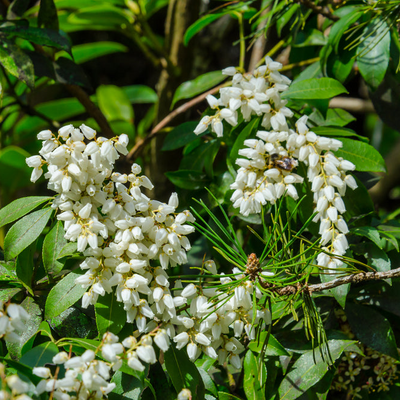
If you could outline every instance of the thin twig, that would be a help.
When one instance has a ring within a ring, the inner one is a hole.
[[[110,138],[115,135],[103,113],[101,111],[91,100],[88,94],[78,85],[66,84],[65,86],[72,95],[77,98],[79,102],[83,105],[88,114],[95,119],[99,126],[103,135]]]
[[[177,108],[169,114],[156,125],[152,130],[150,134],[141,140],[136,143],[127,156],[127,160],[133,159],[137,158],[143,149],[146,144],[150,141],[167,125],[177,116],[182,113],[204,100],[209,94],[214,94],[219,91],[219,89],[225,86],[227,84],[222,84],[198,96]]]
[[[269,289],[280,295],[291,295],[301,291],[306,290],[310,292],[320,292],[326,290],[332,289],[339,286],[350,283],[358,283],[366,281],[375,280],[381,280],[388,279],[400,276],[400,268],[399,268],[388,271],[380,272],[364,272],[353,274],[343,277],[338,278],[329,282],[319,284],[315,284],[307,286],[298,285],[296,286],[292,285],[274,289],[273,287]]]
[[[338,21],[339,19],[340,18],[335,15],[333,15],[329,9],[328,7],[318,5],[314,3],[310,0],[295,0],[295,2],[301,4],[310,9],[316,13],[321,15],[333,21]]]

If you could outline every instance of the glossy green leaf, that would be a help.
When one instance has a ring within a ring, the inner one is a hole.
[[[145,388],[142,382],[138,379],[130,375],[125,374],[121,371],[117,371],[113,376],[111,382],[117,384],[114,390],[107,396],[111,400],[120,400],[124,399],[139,400],[144,389]]]
[[[74,46],[72,49],[72,54],[76,63],[81,64],[94,59],[107,55],[119,52],[127,52],[128,48],[124,45],[120,43],[108,41],[104,41],[100,42],[88,43]]]
[[[227,78],[220,72],[222,71],[212,71],[199,76],[193,80],[182,83],[176,90],[172,101],[171,108],[180,100],[185,99],[191,98],[212,88],[220,83]]]
[[[13,0],[9,6],[7,12],[7,19],[10,20],[17,19],[17,18],[22,16],[27,9],[28,9],[30,1],[28,0]]]
[[[213,22],[225,15],[225,13],[219,13],[215,14],[208,14],[202,17],[195,22],[191,25],[189,27],[186,32],[184,36],[183,42],[185,46],[187,46],[192,37],[208,25]]]
[[[69,53],[71,52],[70,44],[67,38],[63,36],[59,33],[51,29],[40,28],[23,26],[17,25],[12,26],[8,26],[0,27],[0,31],[8,36],[16,36],[16,37],[28,40],[39,45],[54,47],[60,50],[63,50]]]
[[[338,108],[332,108],[328,109],[326,118],[325,123],[327,125],[338,126],[342,127],[350,123],[351,122],[356,120],[356,118],[348,112],[345,110]],[[361,136],[362,137],[364,141],[366,139],[365,138]]]
[[[17,189],[30,185],[30,178],[32,169],[27,166],[25,160],[30,154],[22,148],[11,145],[0,150],[0,173],[2,186],[11,192],[13,192]]]
[[[52,364],[53,357],[59,353],[58,347],[50,341],[48,341],[37,346],[33,348],[27,352],[23,355],[20,361],[24,364],[32,368],[37,367],[41,367],[47,364]]]
[[[62,221],[57,221],[57,222],[45,237],[43,244],[42,253],[43,264],[47,274],[50,275],[54,275],[60,272],[63,267],[63,263],[56,261],[60,258],[59,255],[61,251],[67,243],[67,241],[64,237],[65,233]]]
[[[389,65],[390,55],[390,43],[391,39],[390,30],[386,22],[381,17],[376,17],[368,24],[363,33],[363,36],[357,50],[357,64],[360,72],[367,84],[374,89],[377,88],[382,81]]]
[[[217,396],[217,388],[212,378],[203,368],[199,367],[197,368],[202,378],[205,388],[206,391],[209,392],[215,396]]]
[[[115,293],[107,293],[103,296],[99,297],[98,301],[95,306],[96,318],[96,323],[98,330],[99,334],[102,335],[107,331],[109,331],[115,334],[118,334],[126,323],[126,312],[123,307],[123,303],[117,302]]]
[[[197,135],[193,132],[197,125],[199,121],[189,121],[175,127],[171,132],[170,131],[167,135],[164,141],[162,149],[163,151],[167,151],[174,150],[194,141],[199,137],[207,133],[207,132],[202,133],[204,134]]]
[[[33,295],[32,288],[32,283],[34,271],[34,255],[36,248],[36,243],[32,243],[19,254],[16,261],[16,273],[18,278],[20,282],[24,284],[25,288],[29,291],[31,295]]]
[[[343,147],[334,153],[338,157],[342,157],[356,165],[356,171],[386,172],[386,168],[384,159],[381,155],[375,148],[368,144],[363,142],[345,138],[341,138],[342,144],[343,142]]]
[[[67,19],[68,23],[77,25],[81,25],[87,29],[93,29],[94,26],[104,26],[103,29],[108,29],[113,26],[120,28],[122,28],[134,22],[132,17],[131,17],[121,9],[106,3],[104,4],[91,7],[80,8],[79,10],[69,15]]]
[[[66,98],[54,100],[44,103],[39,104],[36,108],[37,111],[42,113],[53,120],[60,121],[74,117],[85,112],[85,109],[81,103],[75,98]]]
[[[292,84],[287,91],[283,92],[281,96],[282,98],[295,99],[329,99],[343,93],[348,93],[344,86],[336,80],[331,78],[321,78],[317,79],[306,79]]]
[[[244,375],[243,386],[246,396],[247,400],[265,400],[265,388],[264,388],[267,376],[267,374],[264,363],[261,363],[261,370],[258,369],[259,365],[258,361],[256,357],[251,350],[248,350],[245,356],[244,361]]]
[[[173,172],[166,172],[165,174],[170,181],[175,185],[183,189],[190,190],[198,190],[202,189],[207,186],[210,181],[205,174],[199,171],[189,170],[181,170]]]
[[[381,272],[386,272],[391,270],[391,262],[387,254],[374,243],[367,243],[363,242],[365,243],[360,243],[354,246],[353,246],[355,254],[362,254],[366,259],[369,266],[373,267],[376,271]]]
[[[307,67],[307,68],[298,75],[292,83],[292,84],[308,79],[316,78],[320,78],[322,75],[321,69],[320,62],[315,62]]]
[[[78,65],[69,59],[64,57],[59,57],[53,64],[55,75],[56,80],[61,83],[66,84],[75,84],[87,88],[91,87],[87,77],[83,69]]]
[[[254,137],[257,131],[260,122],[260,118],[253,118],[250,122],[241,124],[237,127],[238,133],[237,137],[232,148],[229,156],[232,163],[235,163],[237,158],[238,158],[238,154],[239,150],[243,148],[243,144],[245,140],[251,137]],[[243,130],[239,130],[244,126]]]
[[[285,349],[271,333],[269,336],[268,343],[265,347],[265,355],[270,356],[288,356],[289,354]],[[254,352],[260,353],[262,349],[265,340],[268,335],[268,332],[262,331],[259,340],[254,340],[249,343],[248,348]]]
[[[109,122],[110,121],[121,120],[129,122],[133,121],[134,114],[132,106],[127,96],[122,89],[116,86],[112,85],[100,85],[96,91],[99,107]]]
[[[354,63],[355,63],[356,49],[349,50],[344,47],[348,44],[344,37],[340,43],[338,53],[331,53],[328,58],[327,63],[327,74],[342,83],[345,83],[352,71]]]
[[[232,394],[225,392],[219,391],[218,394],[218,399],[221,400],[242,400],[242,399]]]
[[[39,206],[45,202],[50,200],[53,197],[41,196],[30,196],[28,197],[24,197],[16,200],[1,209],[0,210],[0,227],[12,222],[22,217]]]
[[[278,35],[280,38],[282,30],[292,18],[295,13],[300,9],[300,4],[292,4],[287,7],[288,8],[286,12],[285,12],[277,19],[276,24]]]
[[[342,137],[356,137],[360,140],[364,142],[368,142],[368,139],[355,133],[352,129],[344,128],[339,128],[331,126],[319,126],[311,129],[318,135],[321,136],[335,137],[339,137],[337,138],[342,141]]]
[[[220,142],[216,139],[201,144],[192,151],[184,156],[181,162],[180,167],[181,170],[190,170],[202,171],[205,165],[209,171],[210,166],[212,172],[212,164],[220,146]],[[209,176],[211,174],[206,174]]]
[[[349,27],[355,22],[362,16],[363,12],[360,8],[352,6],[348,6],[346,7],[342,7],[340,11],[342,13],[339,20],[333,24],[328,37],[328,42],[334,46],[335,52],[337,52],[340,40]]]
[[[38,16],[38,26],[48,28],[58,32],[59,30],[59,25],[58,20],[57,9],[54,3],[54,0],[40,0],[40,6]]]
[[[136,104],[155,103],[158,101],[158,97],[155,91],[151,88],[147,86],[143,85],[132,85],[130,86],[126,86],[121,88],[128,98],[131,103]]]
[[[373,242],[381,249],[382,249],[384,244],[380,236],[378,229],[374,227],[370,226],[363,226],[352,230],[352,234],[357,234],[355,235],[366,237],[370,239]]]
[[[301,31],[296,35],[296,39],[294,44],[294,47],[319,46],[323,46],[327,43],[327,39],[322,32],[317,29],[309,29],[307,30]]]
[[[0,63],[9,73],[25,83],[28,87],[33,88],[35,83],[34,74],[34,69],[33,64],[31,60],[26,53],[23,52],[19,47],[15,45],[10,42],[4,41],[0,49]]]
[[[361,342],[375,350],[388,355],[398,360],[399,358],[395,337],[391,326],[389,322],[386,318],[373,308],[357,304],[349,303],[346,307],[346,314],[352,331]]]
[[[189,360],[186,350],[186,348],[179,350],[176,349],[175,345],[171,345],[166,353],[164,353],[165,366],[171,379],[175,389],[179,393],[184,388],[189,388],[192,394],[193,400],[202,400],[204,397],[205,390],[203,381],[194,363]]]
[[[169,4],[169,0],[149,0],[145,2],[146,16],[148,17],[150,16],[162,8],[167,6]]]
[[[78,301],[87,290],[87,288],[83,288],[80,284],[75,284],[75,279],[81,275],[82,271],[77,272],[73,271],[75,272],[71,272],[58,282],[51,290],[46,300],[45,311],[45,318],[48,319],[52,318],[60,314],[65,310]]]
[[[45,227],[52,214],[53,210],[52,208],[45,208],[34,212],[26,216],[13,225],[8,232],[4,241],[4,252],[6,260],[10,260],[18,255],[27,247],[38,238]]]
[[[280,400],[293,400],[298,398],[317,382],[321,380],[324,375],[328,372],[328,364],[322,360],[318,349],[314,351],[316,362],[314,360],[313,351],[307,351],[294,363],[290,370],[281,383],[278,390]],[[334,361],[339,358],[343,351],[355,342],[350,340],[329,340],[328,343],[333,362]]]

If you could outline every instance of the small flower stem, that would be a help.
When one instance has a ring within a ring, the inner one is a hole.
[[[235,13],[237,16],[239,24],[239,32],[240,40],[239,38],[240,44],[240,55],[239,68],[244,70],[245,60],[246,49],[245,44],[244,33],[243,14],[241,13]]]

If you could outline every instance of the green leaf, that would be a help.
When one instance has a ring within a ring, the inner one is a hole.
[[[59,255],[61,251],[67,243],[67,241],[64,237],[65,233],[62,221],[57,221],[57,222],[45,237],[43,244],[42,253],[43,264],[47,274],[50,275],[54,275],[58,273],[62,270],[63,266],[62,262],[56,261],[60,258]]]
[[[335,137],[356,137],[360,140],[364,142],[368,142],[368,139],[355,133],[354,131],[348,128],[340,128],[329,126],[319,126],[311,129],[318,135],[322,136]],[[342,138],[338,139],[342,141]]]
[[[120,43],[108,41],[103,41],[101,42],[87,43],[79,45],[72,47],[72,54],[74,59],[77,64],[81,64],[94,59],[107,55],[119,52],[127,52],[128,48]]]
[[[149,0],[145,2],[146,15],[147,19],[149,17],[156,12],[169,4],[169,0]]]
[[[221,400],[243,400],[238,397],[232,394],[225,392],[219,391],[218,394],[218,399]]]
[[[300,73],[292,83],[292,84],[308,79],[316,78],[320,78],[322,74],[321,73],[321,69],[320,62],[315,62],[307,67],[305,70]]]
[[[313,46],[311,45],[318,46],[322,46],[326,44],[327,43],[327,39],[322,32],[316,29],[310,29],[308,30],[301,31],[296,35],[296,39],[294,44],[292,45],[295,47],[300,47]]]
[[[194,97],[194,96],[204,92],[213,87],[217,85],[227,78],[221,72],[221,71],[212,71],[199,76],[193,80],[182,83],[176,90],[172,101],[171,108],[180,100]]]
[[[7,17],[6,19],[10,20],[17,19],[23,15],[24,13],[29,7],[30,0],[13,0],[9,6],[7,12]]]
[[[67,38],[61,35],[57,32],[51,29],[38,28],[34,27],[29,27],[17,25],[12,26],[6,26],[0,27],[0,32],[7,34],[7,36],[16,36],[19,38],[25,39],[36,44],[46,46],[54,47],[60,50],[63,50],[71,54],[70,44]]]
[[[168,172],[164,173],[170,181],[176,186],[188,190],[198,190],[202,189],[210,182],[206,175],[200,171],[186,170],[178,170],[180,171]]]
[[[168,133],[165,139],[163,144],[162,151],[167,151],[174,150],[194,141],[199,137],[207,133],[207,132],[202,133],[204,134],[197,135],[193,132],[197,125],[199,121],[188,121],[172,129],[172,131]]]
[[[27,167],[25,160],[30,154],[23,149],[19,147],[11,145],[0,150],[0,174],[3,187],[7,188],[9,191],[14,192],[16,189],[30,185],[30,181],[31,169]]]
[[[65,310],[78,301],[87,290],[87,288],[82,288],[82,286],[75,284],[75,279],[81,275],[82,271],[77,272],[73,271],[68,274],[53,287],[50,292],[46,300],[45,309],[45,318],[48,319],[52,318],[60,314]]]
[[[328,56],[327,65],[327,71],[328,75],[333,77],[342,83],[345,83],[352,71],[354,63],[355,63],[356,49],[348,50],[344,49],[344,45],[348,43],[343,39],[340,43],[340,47],[338,53],[332,53]]]
[[[1,209],[0,210],[0,227],[1,227],[18,219],[25,215],[37,207],[45,202],[50,200],[53,197],[37,196],[31,196],[27,197],[24,197],[16,200]]]
[[[342,157],[356,165],[356,171],[386,172],[386,168],[384,159],[381,155],[375,148],[368,144],[363,142],[344,138],[340,138],[344,147],[335,152],[336,157]]]
[[[237,129],[239,133],[232,147],[229,158],[233,164],[235,163],[237,158],[238,158],[238,154],[239,150],[243,148],[243,144],[245,140],[249,138],[253,135],[254,136],[257,131],[260,122],[260,118],[253,118],[250,122],[239,125]],[[244,126],[244,129],[240,131],[241,127]],[[235,133],[236,135],[236,128]]]
[[[77,243],[75,242],[69,242],[61,249],[58,255],[57,259],[60,259],[67,256],[74,255],[77,251]]]
[[[91,87],[86,75],[82,68],[69,59],[64,57],[60,57],[53,63],[55,76],[55,80],[61,83],[66,84],[75,84],[90,89]]]
[[[345,307],[347,295],[350,289],[350,284],[348,283],[333,288],[328,290],[334,297],[341,307],[344,309]],[[322,283],[326,283],[331,281],[337,279],[338,276],[334,272],[328,273],[328,271],[324,272],[326,273],[320,273],[320,278]]]
[[[183,388],[187,388],[191,391],[193,400],[202,400],[204,397],[205,390],[203,381],[194,363],[191,362],[188,357],[185,349],[177,350],[173,343],[169,348],[167,352],[164,353],[164,357],[166,369],[171,379],[175,389],[179,393]]]
[[[8,289],[0,289],[0,301],[4,302],[5,303],[18,293],[24,289],[21,288],[12,288]]]
[[[294,364],[279,386],[279,400],[293,400],[299,397],[320,380],[327,373],[329,368],[327,363],[322,360],[318,348],[313,351],[306,351]],[[329,340],[328,343],[333,362],[334,361],[339,358],[342,353],[346,348],[355,343],[355,341],[347,340]],[[315,354],[316,363],[314,361],[313,354]]]
[[[364,344],[380,352],[388,355],[398,360],[399,358],[395,337],[391,326],[388,320],[373,308],[358,304],[348,303],[346,309],[346,313],[351,329],[358,339]]]
[[[216,385],[211,377],[203,368],[199,367],[197,368],[202,378],[205,388],[205,390],[211,393],[215,396],[217,396],[217,389]]]
[[[218,13],[216,14],[208,14],[202,17],[195,22],[191,25],[189,27],[185,33],[183,41],[184,45],[187,46],[192,37],[195,35],[205,27],[214,21],[220,18],[226,14],[227,13]]]
[[[36,243],[33,243],[25,249],[18,255],[16,263],[16,273],[18,278],[24,285],[33,296],[32,288],[32,284],[34,269],[34,255],[36,248]]]
[[[20,305],[27,311],[31,318],[26,322],[24,332],[18,332],[21,339],[21,343],[7,343],[7,347],[13,357],[21,358],[21,350],[24,344],[32,337],[36,334],[42,321],[41,312],[40,306],[36,303],[32,297],[27,297]],[[25,362],[21,360],[21,362],[25,364]]]
[[[34,73],[34,69],[33,64],[31,60],[26,53],[25,53],[17,46],[5,40],[2,40],[3,42],[0,48],[0,63],[9,73],[25,83],[29,88],[33,89],[35,84]]]
[[[96,91],[99,107],[107,119],[108,121],[112,121],[121,120],[129,122],[133,122],[134,112],[131,104],[127,96],[122,89],[116,86],[112,85],[100,85]]]
[[[382,81],[386,73],[389,64],[390,54],[390,43],[391,39],[390,30],[386,22],[378,16],[370,21],[364,30],[362,39],[357,49],[357,64],[360,72],[367,84],[374,89],[376,89]]]
[[[342,109],[336,108],[329,108],[327,111],[326,120],[321,116],[310,116],[310,119],[318,125],[321,126],[334,126],[343,127],[349,123],[356,120],[355,117],[348,112]],[[367,138],[362,136],[358,136],[355,132],[352,136],[360,137],[360,140],[367,141]],[[339,134],[339,136],[349,136],[346,134]]]
[[[277,19],[276,24],[278,35],[280,38],[282,31],[282,30],[286,25],[292,18],[295,13],[300,9],[300,4],[293,4],[289,5],[288,10],[285,12]]]
[[[126,312],[123,307],[123,303],[117,302],[115,293],[107,293],[103,296],[99,297],[99,298],[95,306],[96,318],[96,323],[98,330],[99,334],[102,335],[107,331],[109,331],[115,334],[118,334],[126,323]]]
[[[363,11],[359,7],[353,6],[348,6],[346,7],[342,7],[340,11],[341,11],[342,15],[341,15],[339,20],[333,24],[329,33],[328,39],[328,43],[332,44],[336,53],[337,52],[340,40],[349,27],[355,22],[363,15]]]
[[[107,396],[111,400],[128,399],[135,400],[139,400],[144,389],[143,383],[138,379],[130,375],[125,374],[121,371],[117,371],[113,376],[111,382],[116,384],[115,389]]]
[[[366,259],[369,265],[373,267],[376,271],[381,272],[386,272],[391,270],[391,262],[387,254],[383,250],[373,243],[359,243],[359,244],[352,246],[356,254],[362,254]]]
[[[333,97],[343,93],[348,93],[345,88],[341,83],[334,79],[330,78],[321,78],[317,79],[306,79],[292,84],[287,91],[283,92],[281,96],[282,98],[297,99],[330,99]]]
[[[244,361],[244,375],[243,386],[246,396],[248,400],[265,400],[265,390],[264,388],[267,376],[267,374],[264,363],[261,363],[261,371],[258,370],[258,362],[256,357],[251,350],[248,350],[245,356]]]
[[[48,117],[54,120],[59,121],[69,119],[85,112],[85,109],[81,103],[75,98],[64,98],[50,101],[45,103],[42,103],[35,107],[37,111],[42,113]]]
[[[96,26],[103,26],[103,29],[121,28],[129,25],[134,22],[132,17],[125,13],[120,9],[110,4],[104,3],[105,4],[82,8],[77,11],[69,15],[67,19],[68,23],[77,25],[81,25],[83,29],[95,29]]]
[[[58,32],[59,30],[59,24],[58,20],[57,9],[54,3],[54,0],[40,0],[40,6],[38,16],[38,26],[48,28],[54,30]]]
[[[158,101],[158,97],[155,91],[151,88],[147,86],[143,85],[132,85],[130,86],[126,86],[121,88],[128,97],[130,102],[134,104],[156,103]]]
[[[373,242],[381,249],[382,249],[384,244],[377,229],[377,228],[370,226],[363,226],[352,230],[352,234],[357,234],[355,235],[366,237],[370,239]]]
[[[214,139],[208,142],[204,142],[197,147],[192,151],[184,156],[181,162],[180,167],[181,170],[190,170],[202,171],[205,165],[209,172],[211,166],[211,173],[212,171],[212,164],[220,146],[220,140]],[[211,175],[207,173],[207,175],[211,177]]]
[[[265,348],[265,356],[289,356],[288,352],[285,349],[271,333],[269,336],[268,343]],[[269,332],[263,331],[260,336],[260,340],[254,340],[248,344],[248,348],[254,352],[260,353],[265,340]]]
[[[24,364],[32,368],[37,367],[41,367],[47,364],[52,364],[53,357],[59,353],[58,347],[50,341],[48,341],[37,346],[33,348],[27,352],[23,355],[20,361]]]
[[[10,260],[20,254],[23,250],[37,239],[45,227],[52,214],[53,210],[52,208],[45,208],[34,212],[26,216],[13,225],[8,232],[4,241],[4,252],[6,260]]]

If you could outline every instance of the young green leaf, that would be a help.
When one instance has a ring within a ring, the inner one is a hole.
[[[205,27],[214,21],[220,18],[226,14],[224,13],[218,13],[216,14],[208,14],[202,17],[195,22],[191,25],[190,25],[185,34],[183,42],[185,46],[187,46],[192,37],[195,35]]]
[[[130,86],[126,86],[121,88],[127,96],[129,100],[132,104],[139,104],[150,103],[148,104],[157,103],[158,99],[157,93],[151,88],[147,86],[143,85],[132,85]]]
[[[108,121],[122,120],[129,122],[133,122],[134,114],[133,108],[127,96],[122,89],[116,86],[112,85],[100,85],[96,91],[99,107],[104,114]]]
[[[100,41],[102,42],[86,43],[78,45],[72,47],[72,54],[74,59],[77,64],[81,64],[86,62],[100,57],[118,52],[127,52],[128,48],[124,45],[120,43],[108,41]]]
[[[27,247],[37,239],[47,224],[52,214],[53,210],[52,208],[45,208],[34,212],[26,216],[13,225],[8,232],[4,240],[4,249],[5,259],[9,260],[17,256]]]
[[[16,200],[1,209],[0,210],[0,227],[12,222],[22,217],[37,207],[45,202],[50,200],[53,197],[35,196],[31,196],[29,197],[24,197]]]
[[[246,396],[248,400],[265,400],[265,388],[264,388],[267,376],[267,372],[265,368],[265,364],[261,362],[261,371],[258,370],[258,363],[256,357],[251,350],[248,350],[245,356],[244,361],[244,375],[243,386]]]

